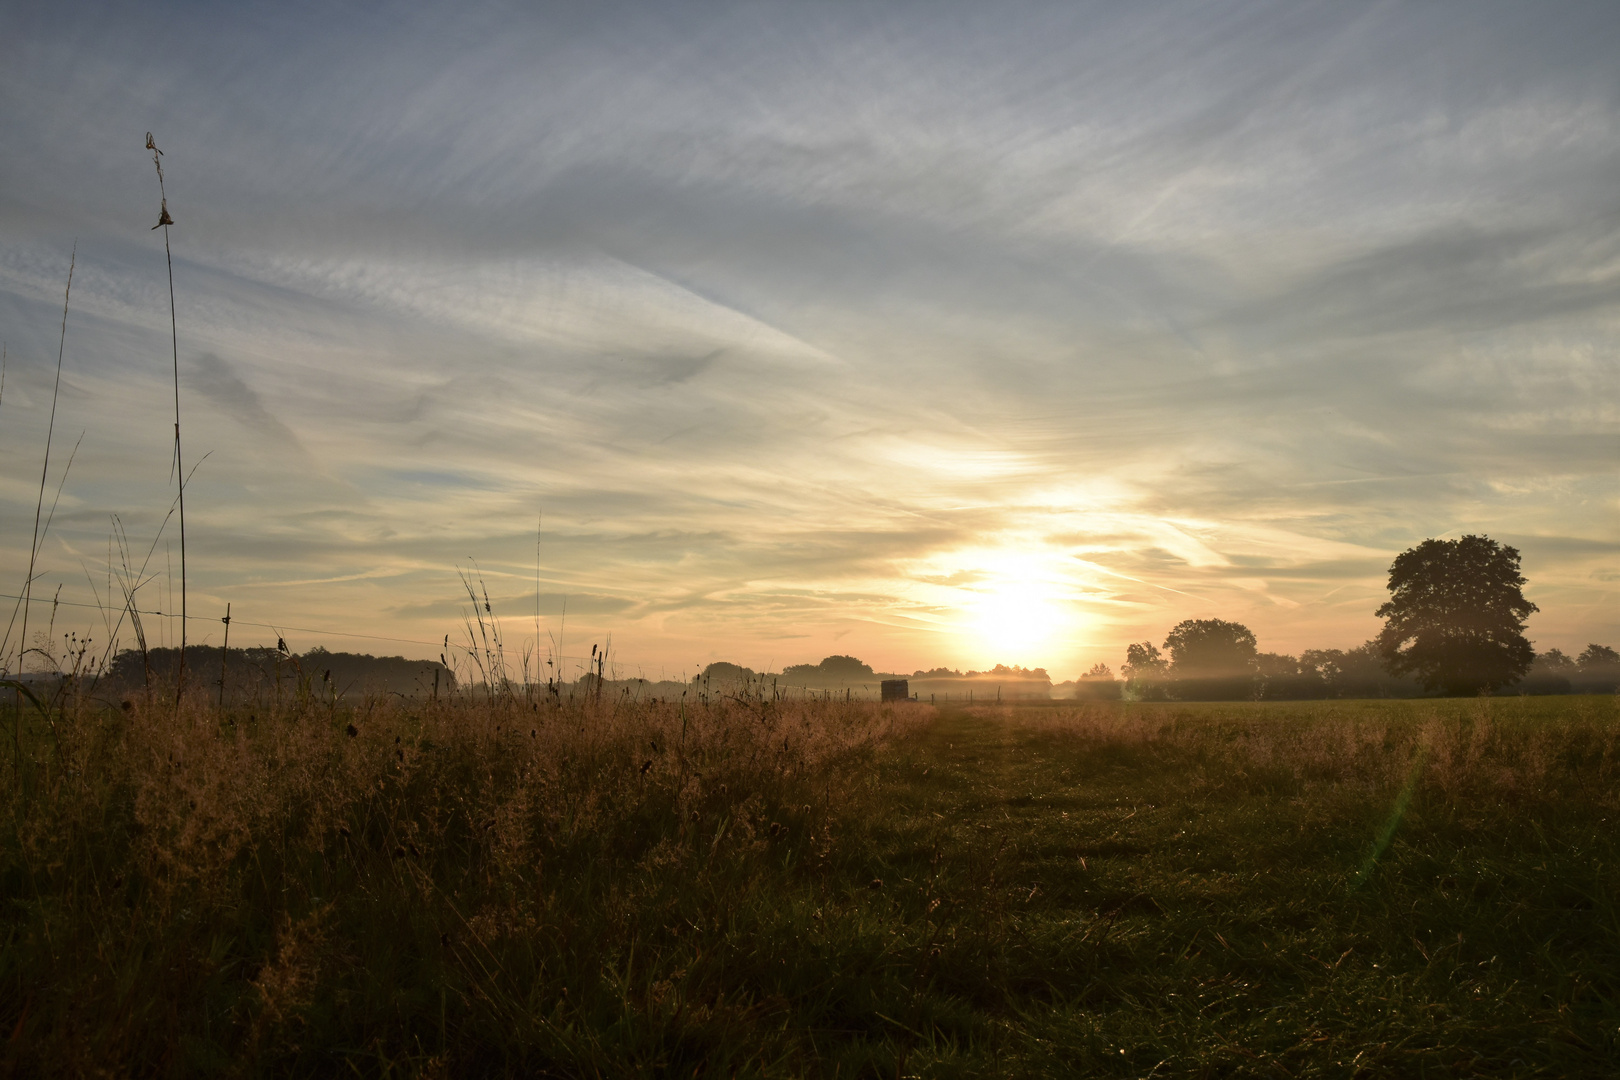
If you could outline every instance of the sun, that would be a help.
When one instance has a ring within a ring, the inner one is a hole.
[[[1065,613],[1042,591],[1025,584],[1016,584],[991,591],[977,603],[972,614],[972,631],[981,647],[997,658],[999,662],[1030,664],[1036,653],[1045,653],[1066,629]]]
[[[1074,631],[1074,614],[1065,600],[1066,584],[1044,557],[1023,553],[996,553],[982,569],[983,578],[964,611],[964,625],[976,648],[999,663],[1034,666],[1037,660],[1062,652],[1061,643]]]

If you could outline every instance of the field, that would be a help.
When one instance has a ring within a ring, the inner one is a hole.
[[[307,695],[277,707],[221,714],[200,701],[12,713],[0,762],[5,828],[0,840],[0,1037],[10,1075],[1111,1076],[1606,1076],[1620,1071],[1620,715],[1615,697],[1196,705],[1064,704],[968,709],[734,698],[664,702],[453,699],[348,705]]]

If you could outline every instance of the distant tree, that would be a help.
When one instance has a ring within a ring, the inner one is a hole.
[[[1582,693],[1613,693],[1620,689],[1620,654],[1613,648],[1596,644],[1589,644],[1576,660],[1576,670],[1570,673],[1574,689]]]
[[[1269,678],[1291,677],[1300,675],[1302,671],[1301,661],[1291,655],[1272,653],[1258,653],[1255,659],[1255,669],[1262,677]]]
[[[1595,669],[1615,667],[1620,666],[1620,653],[1613,648],[1593,643],[1588,645],[1575,662],[1584,673]]]
[[[1218,619],[1185,620],[1171,630],[1163,646],[1170,654],[1170,670],[1172,674],[1185,677],[1221,677],[1245,674],[1253,672],[1257,658],[1257,642],[1254,634],[1242,624]]]
[[[1552,673],[1565,673],[1575,670],[1577,666],[1577,662],[1559,649],[1553,648],[1543,653],[1537,654],[1533,663],[1533,668]]]
[[[1300,654],[1299,663],[1302,670],[1318,675],[1331,685],[1344,669],[1346,656],[1345,651],[1338,649],[1307,649]]]
[[[1164,674],[1167,665],[1158,648],[1148,642],[1128,644],[1125,662],[1122,666],[1122,673],[1129,679],[1148,679],[1160,677]]]
[[[1047,671],[1043,668],[1026,668],[1016,665],[1010,666],[998,664],[993,668],[983,672],[970,672],[969,675],[979,675],[991,677],[1024,680],[1043,680],[1050,681]]]
[[[1376,638],[1343,653],[1341,671],[1337,678],[1339,697],[1411,697],[1421,695],[1423,688],[1421,682],[1409,674],[1399,675],[1388,672]]]
[[[1573,688],[1571,678],[1579,672],[1573,659],[1559,649],[1553,648],[1545,652],[1536,654],[1528,671],[1515,685],[1515,690],[1521,694],[1534,695],[1562,694],[1571,692]]]
[[[1415,682],[1393,676],[1386,670],[1375,640],[1349,650],[1333,649],[1303,651],[1300,656],[1301,671],[1322,680],[1327,695],[1337,697],[1395,697],[1412,696],[1420,690]]]
[[[1067,695],[1061,693],[1057,696],[1067,696],[1081,700],[1118,700],[1122,697],[1124,686],[1115,678],[1112,670],[1107,664],[1099,662],[1095,664],[1073,683]]]
[[[1166,696],[1164,683],[1169,663],[1151,642],[1132,643],[1127,646],[1125,662],[1122,666],[1121,673],[1125,680],[1124,689],[1127,697],[1142,700],[1164,700]]]
[[[1328,683],[1319,672],[1292,655],[1275,653],[1258,653],[1254,667],[1258,680],[1255,690],[1257,698],[1274,700],[1289,699],[1296,700],[1322,698],[1329,693]]]
[[[186,668],[210,673],[213,687],[217,687],[222,658],[228,660],[226,695],[239,700],[259,692],[274,693],[278,681],[295,687],[308,680],[339,695],[362,696],[370,691],[416,697],[430,695],[437,685],[447,692],[457,686],[453,672],[438,661],[408,660],[403,657],[334,652],[318,646],[300,655],[265,646],[232,647],[227,658],[216,646],[187,645]],[[121,651],[113,657],[103,678],[104,688],[114,693],[124,693],[145,685],[150,672],[153,686],[168,684],[175,676],[179,659],[178,648],[152,648],[144,654],[136,650]]]
[[[1539,609],[1523,597],[1519,552],[1486,537],[1469,535],[1455,541],[1429,540],[1398,555],[1390,568],[1388,587],[1392,597],[1375,612],[1387,622],[1377,641],[1386,668],[1394,674],[1416,673],[1426,688],[1456,695],[1471,695],[1512,683],[1527,673],[1535,652],[1522,633],[1527,617]]]
[[[756,672],[749,668],[729,662],[715,662],[706,666],[701,674],[693,677],[693,683],[701,681],[716,682],[745,682],[756,678]]]
[[[853,680],[871,678],[875,671],[867,664],[852,656],[842,655],[825,657],[818,666],[825,677]]]
[[[800,664],[785,668],[781,674],[782,679],[800,680],[810,685],[840,684],[872,681],[875,676],[874,670],[867,664],[852,656],[837,655],[827,657],[817,664]]]

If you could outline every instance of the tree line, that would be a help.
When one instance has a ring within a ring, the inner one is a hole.
[[[1260,652],[1255,634],[1240,623],[1219,619],[1185,620],[1172,628],[1161,647],[1146,641],[1128,645],[1119,683],[1105,664],[1095,665],[1081,681],[1076,696],[1127,696],[1145,700],[1416,696],[1425,693],[1472,695],[1506,690],[1533,693],[1613,692],[1620,683],[1620,652],[1595,642],[1573,659],[1557,648],[1538,655],[1523,634],[1527,618],[1539,609],[1524,597],[1520,552],[1481,535],[1449,541],[1430,539],[1398,555],[1389,571],[1389,599],[1374,613],[1386,622],[1379,636],[1353,649],[1306,650],[1298,656]]]
[[[1351,649],[1307,649],[1297,656],[1260,651],[1255,634],[1243,624],[1217,618],[1184,620],[1170,630],[1161,646],[1148,641],[1129,643],[1119,677],[1101,662],[1076,681],[1053,687],[1045,669],[1001,666],[986,671],[918,670],[910,675],[881,673],[854,656],[830,656],[815,664],[795,664],[774,675],[727,662],[710,663],[691,683],[724,688],[766,683],[822,689],[874,688],[882,679],[909,678],[914,692],[965,696],[990,685],[1015,697],[1057,695],[1090,698],[1210,700],[1410,697],[1435,693],[1466,695],[1504,691],[1523,693],[1610,693],[1620,686],[1620,652],[1595,642],[1573,657],[1556,648],[1537,654],[1523,633],[1528,617],[1539,609],[1524,597],[1518,550],[1472,534],[1453,541],[1428,540],[1398,555],[1388,571],[1390,599],[1375,611],[1386,622],[1379,636]],[[219,649],[192,645],[186,659],[224,699],[243,700],[302,686],[321,695],[383,693],[422,697],[456,687],[455,675],[441,663],[329,652],[318,647],[298,656],[279,641],[276,648]],[[102,680],[117,693],[174,682],[179,650],[153,649],[118,653]],[[679,695],[688,684],[620,680],[640,694]]]
[[[319,697],[356,697],[374,693],[424,698],[456,689],[456,676],[443,662],[330,651],[318,645],[301,654],[291,652],[281,640],[278,645],[223,649],[206,645],[189,645],[184,652],[188,683],[219,693],[219,700],[237,703],[299,692],[313,693]],[[116,655],[98,681],[99,689],[113,696],[127,697],[154,687],[174,688],[179,675],[180,649],[163,647],[146,650],[123,650]]]

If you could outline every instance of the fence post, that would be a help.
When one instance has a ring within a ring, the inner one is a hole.
[[[223,710],[223,700],[225,692],[226,676],[226,668],[228,652],[229,626],[231,622],[231,605],[228,601],[226,614],[222,619],[224,626],[224,643],[222,647],[221,666],[221,673],[219,683],[219,695],[218,702],[219,708]]]

